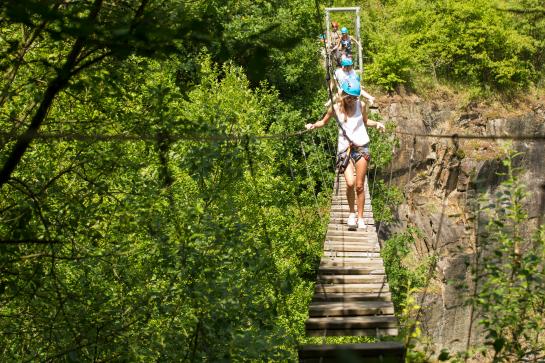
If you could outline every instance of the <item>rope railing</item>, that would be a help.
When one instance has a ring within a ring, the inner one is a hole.
[[[424,138],[463,139],[476,139],[499,140],[529,141],[536,140],[545,141],[545,135],[536,134],[530,135],[489,135],[467,134],[460,134],[456,133],[450,134],[418,133],[399,131],[396,130],[395,133],[401,135]]]
[[[10,133],[0,132],[0,140],[3,143],[22,139],[41,140],[55,140],[74,141],[97,142],[120,141],[156,141],[159,136],[152,134],[130,134],[126,133],[114,134],[92,134],[60,132],[56,133],[39,132],[31,136],[17,135]],[[208,142],[256,140],[279,139],[277,140],[287,139],[300,136],[310,132],[313,130],[300,130],[292,132],[273,134],[209,134],[183,133],[161,134],[161,138],[167,139],[169,141],[185,141]],[[460,134],[455,133],[449,134],[417,133],[398,131],[394,131],[395,134],[409,136],[416,138],[466,139],[501,140],[524,141],[545,141],[545,135],[536,134],[510,135],[494,135]],[[328,147],[331,150],[330,144]]]
[[[39,132],[30,136],[10,134],[11,133],[0,132],[0,139],[4,142],[24,139],[31,140],[53,140],[76,141],[106,142],[111,141],[156,141],[159,136],[152,134],[130,134],[126,133],[114,134],[97,134],[67,133],[61,132],[55,133]],[[218,134],[214,135],[210,134],[184,133],[176,133],[168,134],[162,133],[160,137],[169,141],[192,141],[209,142],[232,141],[241,141],[249,139],[261,140],[272,139],[285,139],[300,136],[311,131],[309,130],[301,130],[289,133],[267,134],[243,134],[239,135],[235,134]]]

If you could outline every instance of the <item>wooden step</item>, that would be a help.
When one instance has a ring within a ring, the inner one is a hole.
[[[377,342],[375,343],[343,344],[319,345],[306,345],[299,347],[298,354],[300,363],[336,363],[340,362],[363,363],[401,363],[405,362],[405,349],[402,343],[398,342]]]
[[[330,217],[335,217],[335,218],[339,217],[344,218],[348,218],[348,217],[350,213],[347,209],[346,211],[330,212]],[[363,218],[373,218],[373,213],[369,211],[365,210],[364,210],[363,214]],[[358,218],[357,213],[356,214],[356,218]]]
[[[379,253],[379,247],[377,244],[361,243],[332,243],[334,242],[325,244],[323,250],[328,253],[333,252],[347,253],[351,252],[358,253]]]
[[[363,254],[370,253],[374,253],[378,254],[375,257],[380,257],[380,250],[379,246],[375,245],[363,244],[352,244],[342,243],[336,244],[332,243],[330,244],[324,245],[324,254],[332,257],[339,256],[339,257],[346,256],[350,256],[354,253],[353,257],[357,257],[355,254],[359,253]],[[364,257],[372,257],[374,256],[361,256]],[[336,255],[335,252],[339,252]]]
[[[349,231],[347,232],[340,232],[342,233],[336,232],[337,235],[327,234],[324,242],[324,246],[331,243],[336,244],[359,244],[373,246],[379,246],[378,240],[373,236],[352,235],[353,231]]]
[[[332,205],[330,209],[331,212],[338,212],[347,211],[349,210],[348,203],[342,204],[344,205],[338,204]],[[364,206],[364,211],[367,211],[372,212],[372,208],[371,204],[366,203]],[[356,213],[358,209],[356,204],[354,209],[355,211]]]
[[[328,225],[328,232],[326,233],[330,234],[331,232],[340,231],[348,232],[352,234],[353,233],[357,233],[355,232],[361,233],[368,232],[366,233],[375,232],[374,222],[373,220],[373,224],[369,224],[367,229],[363,230],[352,230],[346,225],[346,221],[344,220],[340,222],[342,223],[330,221]]]
[[[347,192],[347,189],[343,187],[344,188],[340,188],[337,192],[337,189],[333,189],[333,197],[337,197],[346,196]],[[364,191],[365,195],[365,199],[371,199],[371,194],[369,193],[369,189]],[[357,195],[356,188],[354,188],[354,195]]]
[[[331,250],[325,250],[323,254],[323,256],[328,257],[361,257],[376,258],[380,257],[380,255],[379,248],[375,249],[375,253],[368,250],[364,251],[340,251],[334,248],[329,249]]]
[[[339,316],[362,316],[385,315],[394,315],[394,310],[393,303],[388,301],[363,301],[356,302],[315,302],[310,304],[309,317],[316,317]]]
[[[343,266],[344,267],[332,266],[326,266],[328,265],[319,267],[319,273],[323,275],[384,275],[385,271],[384,266],[379,266],[375,265],[371,266],[351,267]]]
[[[381,334],[377,332],[372,331],[376,329],[391,329],[397,334],[398,322],[396,316],[385,315],[383,316],[369,316],[347,317],[313,317],[308,319],[305,323],[305,327],[307,335],[311,335],[318,330],[326,335],[338,335],[338,333],[345,332],[343,335],[367,335],[376,336]],[[329,334],[329,330],[333,332],[333,334]]]
[[[346,222],[347,218],[345,218],[331,217],[329,223],[334,224],[345,224],[346,226]],[[373,218],[368,218],[364,217],[364,221],[366,225],[370,226],[374,226],[375,222]],[[348,230],[348,225],[347,228]]]
[[[330,224],[326,234],[326,238],[329,238],[333,236],[363,237],[371,239],[369,240],[377,241],[378,239],[375,230],[363,230],[349,231],[345,224]]]
[[[326,336],[359,336],[376,337],[378,338],[392,336],[398,336],[399,332],[398,328],[373,328],[368,329],[312,329],[306,330],[306,335],[309,336],[321,337]]]
[[[342,257],[338,258],[322,257],[320,264],[320,269],[325,268],[338,267],[359,268],[372,267],[379,268],[383,268],[383,262],[382,258],[362,258],[358,257],[352,258],[347,257],[345,258]]]
[[[327,283],[336,284],[347,284],[370,283],[386,283],[386,275],[318,275],[317,281],[323,284],[329,284]]]
[[[378,241],[371,241],[365,237],[353,238],[349,238],[342,236],[334,236],[329,238],[324,241],[324,247],[329,247],[330,245],[341,246],[364,246],[375,247],[379,246]]]
[[[348,210],[347,211],[337,212],[331,212],[330,214],[330,218],[344,218],[345,220],[349,217],[350,213]],[[363,213],[363,217],[364,219],[369,218],[373,218],[373,213],[368,211],[364,211]],[[357,215],[356,213],[356,218],[360,218]]]
[[[326,284],[318,283],[315,287],[315,293],[323,293],[327,294],[332,293],[372,293],[389,292],[389,288],[388,284],[384,283],[372,284],[373,283],[353,284]]]
[[[324,242],[324,247],[337,246],[362,246],[375,247],[379,246],[378,241],[369,241],[366,237],[354,238],[345,238],[342,236],[335,236],[330,239],[326,239]]]
[[[326,301],[333,302],[342,302],[365,301],[391,301],[391,292],[381,292],[379,293],[331,293],[327,294],[321,293],[315,293],[313,296],[312,302],[322,302]]]
[[[336,195],[331,198],[331,206],[340,207],[344,207],[344,206],[348,207],[348,201],[345,194],[341,194],[343,195]],[[365,202],[363,204],[363,209],[371,209],[371,199],[366,196],[365,198]],[[358,207],[357,206],[356,200],[354,200],[354,208]]]

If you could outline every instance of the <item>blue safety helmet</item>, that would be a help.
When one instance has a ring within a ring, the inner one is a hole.
[[[341,65],[344,66],[352,66],[353,64],[352,60],[349,58],[343,58],[341,61]]]
[[[360,81],[357,79],[353,77],[348,77],[341,85],[341,89],[347,94],[353,96],[360,96],[361,92],[361,88]]]
[[[341,29],[341,33],[343,34],[347,34],[348,33],[348,29],[346,27],[342,27]]]

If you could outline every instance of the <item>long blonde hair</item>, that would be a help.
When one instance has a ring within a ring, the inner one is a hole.
[[[346,99],[349,97],[354,97],[350,95],[343,91],[340,96],[338,102],[339,106],[339,110],[344,114],[344,122],[348,122],[347,121],[348,116],[346,110],[347,103]]]

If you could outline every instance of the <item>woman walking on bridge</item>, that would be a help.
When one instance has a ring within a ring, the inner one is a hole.
[[[360,82],[354,78],[347,78],[341,85],[342,92],[341,96],[335,105],[331,107],[322,119],[314,123],[310,123],[305,126],[309,130],[325,126],[334,115],[339,120],[339,130],[337,156],[340,161],[348,159],[348,164],[344,172],[347,188],[346,194],[350,211],[347,223],[349,228],[365,229],[366,227],[363,217],[363,212],[365,200],[364,185],[368,163],[370,159],[369,144],[369,138],[366,127],[376,127],[380,132],[385,130],[384,124],[368,119],[365,106],[359,99],[361,92]],[[356,190],[357,218],[354,204],[354,186]],[[354,167],[356,174],[354,178]],[[343,172],[342,168],[338,172]]]

